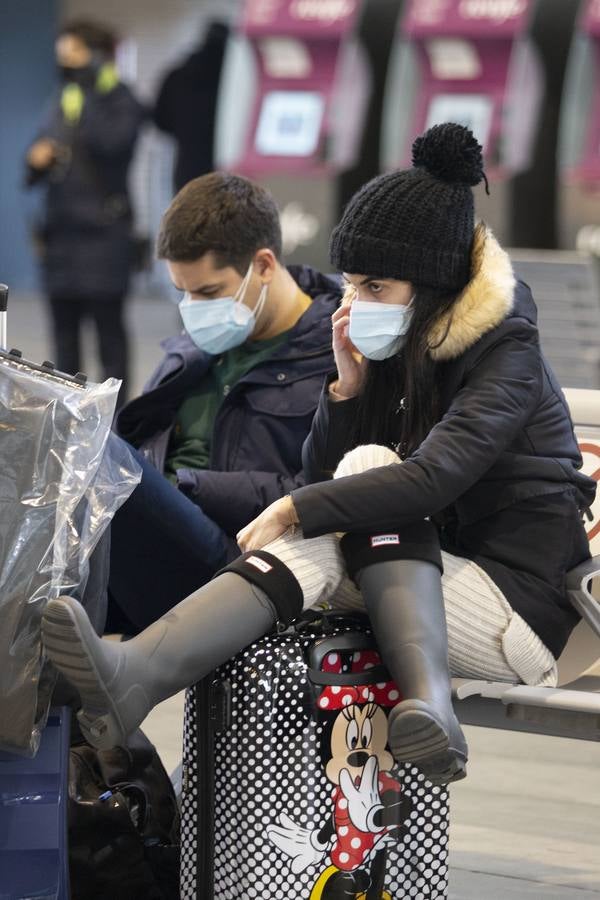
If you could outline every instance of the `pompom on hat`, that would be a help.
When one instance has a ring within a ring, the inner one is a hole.
[[[460,292],[471,278],[471,251],[474,229],[474,205],[472,187],[485,179],[481,146],[469,129],[453,122],[434,126],[414,141],[412,149],[413,168],[377,176],[365,185],[352,197],[331,237],[329,258],[339,271],[396,279],[451,292]]]

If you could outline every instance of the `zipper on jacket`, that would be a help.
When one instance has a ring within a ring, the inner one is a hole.
[[[195,691],[196,713],[196,735],[198,804],[196,811],[196,900],[214,900],[214,737],[213,720],[211,714],[212,674],[198,682]]]

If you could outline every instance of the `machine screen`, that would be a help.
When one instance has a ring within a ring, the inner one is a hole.
[[[493,111],[492,99],[487,95],[449,94],[440,94],[432,98],[429,108],[426,128],[446,122],[454,122],[469,128],[485,150],[487,147]]]
[[[324,96],[317,92],[307,91],[273,91],[265,94],[260,113],[255,142],[256,150],[260,155],[309,157],[317,150],[324,109]]]

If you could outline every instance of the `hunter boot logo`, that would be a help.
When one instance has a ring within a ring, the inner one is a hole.
[[[376,548],[380,546],[395,545],[400,545],[400,539],[398,534],[383,534],[381,535],[371,536],[370,541],[371,548]]]

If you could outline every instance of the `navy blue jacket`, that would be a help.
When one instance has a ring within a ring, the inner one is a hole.
[[[326,376],[335,370],[331,344],[331,316],[339,303],[341,291],[337,282],[306,267],[290,267],[290,271],[302,290],[314,300],[290,333],[288,341],[274,352],[273,357],[248,372],[223,400],[216,416],[211,443],[210,470],[178,470],[178,486],[230,535],[234,535],[269,504],[303,483],[301,452],[303,442],[308,434]],[[163,470],[176,413],[189,392],[197,387],[214,358],[198,349],[184,332],[163,342],[166,355],[146,386],[142,395],[125,406],[118,415],[116,426],[118,433],[131,444],[141,449],[159,471]]]

